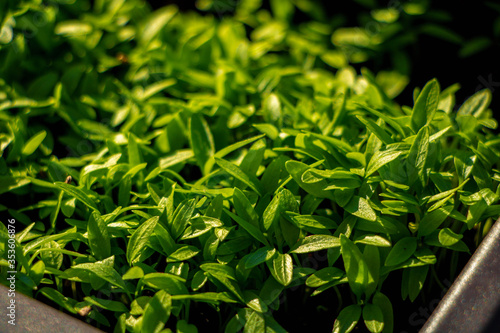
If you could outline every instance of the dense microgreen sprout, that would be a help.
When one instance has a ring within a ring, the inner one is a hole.
[[[173,5],[152,12],[140,1],[59,1],[8,1],[2,4],[0,48],[0,210],[2,214],[0,260],[3,282],[9,269],[7,219],[16,221],[17,290],[78,316],[108,332],[197,332],[200,303],[221,316],[210,323],[213,332],[286,332],[285,323],[273,319],[288,288],[308,288],[310,298],[332,288],[337,294],[325,306],[340,307],[334,316],[326,318],[335,332],[349,332],[358,324],[373,332],[393,332],[398,300],[385,295],[384,280],[400,271],[401,298],[415,301],[426,284],[433,283],[432,273],[441,253],[473,252],[462,238],[473,233],[478,244],[500,212],[499,138],[489,105],[492,93],[482,89],[459,106],[454,99],[458,84],[442,89],[435,78],[414,91],[414,104],[401,106],[393,100],[408,83],[408,78],[397,72],[356,71],[338,44],[344,31],[321,21],[306,21],[297,26],[290,23],[294,9],[316,13],[313,8],[273,1],[271,11],[260,9],[257,1],[240,1],[233,15],[221,17],[181,11]],[[320,252],[324,260],[314,268],[305,264]],[[374,12],[379,21],[392,12]]]

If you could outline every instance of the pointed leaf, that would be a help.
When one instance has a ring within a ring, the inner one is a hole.
[[[159,216],[154,216],[142,223],[134,232],[128,242],[127,247],[127,251],[126,255],[128,263],[131,265],[137,262],[143,250],[146,248],[148,241],[152,234],[156,226],[159,219]]]
[[[409,295],[411,302],[414,302],[423,287],[429,268],[429,264],[424,266],[414,267],[409,268],[409,279],[408,283],[409,283],[408,287]]]
[[[335,320],[332,333],[347,333],[352,331],[355,327],[361,315],[362,311],[361,307],[358,305],[350,305],[342,310],[336,320]]]
[[[418,236],[421,237],[426,236],[430,234],[435,230],[443,223],[453,210],[453,206],[449,205],[442,208],[437,209],[427,213],[424,216],[421,220],[418,227]]]
[[[422,184],[424,184],[425,165],[429,151],[429,127],[424,125],[419,131],[410,149],[407,161],[407,169],[410,185],[414,183],[418,175],[421,180]]]
[[[360,116],[356,116],[367,128],[385,144],[390,144],[394,142],[389,134],[375,122],[367,118]]]
[[[178,262],[188,260],[192,258],[197,255],[200,251],[201,250],[197,249],[195,246],[187,245],[186,245],[181,247],[175,251],[167,257],[167,262]]]
[[[247,175],[235,164],[219,158],[215,158],[215,161],[219,167],[223,168],[222,169],[254,190],[257,194],[261,195],[263,194],[262,187],[259,181],[256,177]]]
[[[65,276],[66,275],[73,270],[80,270],[92,273],[104,280],[112,284],[125,290],[126,288],[124,282],[121,277],[118,273],[108,262],[114,262],[114,256],[104,260],[92,263],[85,263],[72,266],[72,267],[64,272]]]
[[[366,199],[358,196],[354,196],[350,201],[344,208],[348,212],[353,215],[370,221],[374,221],[377,219],[377,215]]]
[[[257,224],[259,217],[248,199],[242,191],[238,188],[234,188],[233,199],[234,205],[237,215],[253,224]]]
[[[103,219],[98,212],[93,212],[90,217],[87,227],[88,232],[89,246],[96,259],[102,260],[111,256],[111,251],[110,238],[107,230],[107,226]]]
[[[391,302],[388,297],[383,294],[377,291],[372,298],[372,303],[380,308],[383,314],[384,321],[384,325],[383,332],[393,332],[394,321],[393,314],[393,310]]]
[[[414,237],[405,237],[397,242],[388,254],[385,262],[385,266],[392,266],[397,265],[405,261],[411,257],[415,251],[417,247],[417,239]]]
[[[426,84],[416,99],[415,104],[412,111],[411,120],[411,126],[415,133],[419,131],[418,130],[431,122],[437,109],[437,107],[439,100],[439,96],[440,90],[439,85],[436,79],[433,79]]]
[[[371,158],[366,169],[365,178],[369,176],[375,172],[383,166],[391,162],[399,157],[404,152],[399,150],[388,150],[384,151],[377,151]]]
[[[276,253],[275,257],[268,265],[273,276],[282,286],[287,286],[291,283],[293,275],[293,264],[291,256],[287,254]]]
[[[295,245],[294,249],[289,252],[294,253],[306,253],[318,251],[331,248],[338,247],[340,246],[340,239],[336,237],[327,235],[312,235],[306,237],[300,241]]]
[[[265,238],[264,235],[259,228],[248,222],[224,208],[224,212],[227,214],[244,229],[253,237],[257,240],[265,245],[269,244]]]
[[[245,268],[248,269],[252,268],[271,259],[277,251],[273,248],[263,247],[253,252],[248,255],[245,261]]]
[[[302,176],[304,172],[310,168],[310,166],[306,164],[296,161],[289,160],[285,164],[286,169],[295,182],[302,188],[307,192],[315,196],[322,198],[327,198],[334,199],[334,198],[331,192],[324,189],[329,185],[325,180],[312,184],[306,183],[302,181]]]
[[[196,200],[192,199],[188,200],[187,199],[181,203],[177,208],[174,213],[174,217],[169,224],[170,226],[172,237],[175,239],[182,235],[182,234],[186,228],[189,221],[193,215],[196,204]]]
[[[356,245],[344,235],[342,233],[340,236],[342,256],[347,275],[348,281],[352,291],[359,297],[361,297],[365,291],[368,285],[373,279],[362,254]]]
[[[55,185],[66,193],[73,197],[74,197],[83,203],[90,208],[98,212],[98,208],[95,202],[82,190],[81,189],[63,182],[55,182]]]
[[[155,333],[159,332],[164,328],[165,324],[168,320],[172,307],[172,301],[171,296],[164,290],[160,290],[154,295],[145,307],[143,316],[142,321],[142,327],[141,332],[150,333]]]
[[[209,127],[203,116],[197,114],[193,114],[190,120],[190,137],[191,147],[193,151],[195,157],[204,175],[209,173],[212,165],[208,162],[214,155],[215,150],[213,137]]]
[[[244,140],[238,142],[226,147],[215,153],[215,157],[220,158],[222,158],[230,153],[239,149],[245,146],[262,138],[266,135],[262,134],[257,136]]]
[[[379,333],[383,331],[384,325],[384,319],[383,314],[381,310],[377,305],[371,304],[366,304],[363,308],[363,318],[366,326],[370,332],[375,333]]]
[[[45,130],[42,130],[29,139],[24,146],[22,152],[23,155],[28,156],[34,153],[46,137],[47,133]]]
[[[439,231],[438,239],[440,244],[445,247],[449,247],[454,245],[460,241],[463,237],[463,235],[462,234],[458,234],[454,232],[449,228],[444,228]]]
[[[319,287],[333,281],[338,280],[345,276],[345,272],[335,267],[326,267],[314,273],[306,279],[306,285],[310,287]]]
[[[472,96],[464,102],[457,112],[457,116],[471,115],[477,118],[479,118],[489,105],[491,101],[492,95],[490,89],[483,89]]]

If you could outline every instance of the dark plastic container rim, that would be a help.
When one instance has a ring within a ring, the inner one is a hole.
[[[426,322],[420,333],[464,332],[471,333],[500,333],[500,218],[492,227],[462,271]]]
[[[11,298],[8,294],[10,290],[0,283],[0,302],[2,309],[2,320],[0,326],[0,332],[43,332],[94,333],[103,333],[100,330],[58,310],[52,307],[23,294],[19,292],[15,292],[15,296]],[[11,319],[6,315],[7,307],[11,303],[11,299],[15,301],[15,326],[8,323]]]

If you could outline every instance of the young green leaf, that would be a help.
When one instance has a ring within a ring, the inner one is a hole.
[[[89,246],[96,259],[102,260],[111,256],[111,249],[110,238],[107,230],[107,226],[103,219],[98,212],[92,212],[88,222],[87,229],[88,232]]]
[[[127,251],[126,255],[128,263],[131,265],[137,262],[139,259],[143,250],[145,249],[149,240],[159,220],[159,216],[154,216],[147,220],[142,223],[134,232],[130,238],[127,247]]]
[[[244,333],[257,333],[266,332],[266,328],[265,321],[263,314],[256,311],[252,311],[245,324],[244,329]]]
[[[319,287],[333,281],[338,280],[345,276],[345,272],[335,267],[326,267],[309,276],[306,281],[306,285],[310,287]]]
[[[125,284],[121,277],[118,273],[113,267],[113,266],[109,264],[114,262],[114,256],[111,257],[104,260],[92,263],[88,263],[78,264],[73,266],[69,269],[64,272],[64,275],[69,277],[72,271],[83,271],[88,272],[94,274],[98,277],[124,290],[126,290]]]
[[[370,119],[360,116],[356,116],[367,128],[385,144],[390,144],[394,142],[389,134],[382,128],[376,123]]]
[[[44,129],[29,139],[24,146],[22,152],[23,155],[28,156],[34,153],[44,140],[47,134],[47,133]]]
[[[316,183],[310,184],[302,182],[302,174],[311,167],[310,166],[300,162],[291,160],[285,163],[286,169],[295,182],[302,188],[307,192],[318,197],[323,198],[327,198],[334,199],[334,198],[330,191],[324,190],[329,184],[324,180]]]
[[[362,311],[364,321],[366,326],[370,332],[375,333],[379,333],[383,331],[384,325],[384,319],[383,314],[380,308],[376,305],[368,303],[363,308],[363,313]]]
[[[243,295],[241,290],[236,280],[234,273],[234,268],[220,264],[210,263],[200,265],[200,268],[208,274],[209,279],[217,281],[227,288],[230,292],[236,296],[238,300],[245,304],[246,302]]]
[[[214,155],[215,151],[214,144],[214,140],[212,134],[208,125],[203,116],[197,114],[191,115],[190,124],[190,139],[191,147],[193,151],[194,155],[203,174],[206,175],[209,173],[212,167],[212,162],[210,162]]]
[[[276,124],[280,127],[280,121],[282,116],[281,105],[280,101],[277,95],[275,94],[270,94],[264,101],[263,105],[264,117],[264,118],[267,123]]]
[[[244,140],[240,141],[224,148],[217,152],[214,156],[218,158],[222,158],[234,151],[235,151],[251,143],[259,140],[265,136],[265,134],[263,134]]]
[[[297,243],[294,248],[289,252],[294,253],[306,253],[318,251],[331,248],[338,247],[340,246],[340,242],[339,238],[333,236],[325,235],[312,235],[306,237]]]
[[[409,295],[411,302],[414,302],[423,287],[429,269],[429,265],[424,266],[414,267],[409,268],[409,272],[408,289]]]
[[[386,150],[384,151],[377,151],[371,158],[367,166],[365,174],[365,178],[369,176],[375,172],[383,166],[393,161],[399,157],[404,152],[400,150]]]
[[[292,220],[300,227],[308,227],[320,229],[334,229],[338,227],[337,223],[329,218],[321,216],[311,215],[299,215],[295,216],[292,216]]]
[[[132,166],[134,166],[138,165],[142,163],[142,156],[141,151],[140,151],[137,137],[133,134],[129,133],[128,139],[128,143],[127,147],[129,164]]]
[[[188,260],[192,258],[198,254],[201,251],[194,246],[186,245],[181,247],[172,253],[167,257],[167,262],[178,262]]]
[[[421,237],[426,236],[430,234],[440,226],[446,219],[450,214],[454,207],[450,205],[427,213],[424,216],[421,220],[418,226],[418,236]]]
[[[276,224],[280,217],[281,210],[280,207],[280,194],[278,194],[274,196],[272,200],[266,208],[263,214],[263,225],[265,230],[267,230],[271,228],[271,226]]]
[[[266,135],[272,140],[276,140],[277,136],[278,138],[279,133],[278,129],[274,126],[270,124],[265,123],[263,124],[252,124],[252,126],[256,128],[258,130]]]
[[[103,309],[115,312],[127,312],[128,308],[121,302],[107,299],[101,299],[94,296],[89,296],[91,297],[85,297],[84,300],[89,303],[93,305],[97,306]]]
[[[255,176],[251,176],[246,174],[237,166],[235,164],[219,158],[215,158],[215,161],[219,167],[223,168],[222,169],[254,190],[257,194],[262,195],[263,193],[261,184]]]
[[[350,305],[343,309],[340,313],[336,320],[335,320],[332,333],[347,333],[352,331],[355,327],[360,317],[362,312],[362,308],[358,305]]]
[[[366,245],[363,252],[363,257],[368,268],[369,269],[371,278],[370,278],[365,291],[366,296],[369,297],[376,289],[378,285],[380,277],[380,255],[379,251],[377,247],[372,245]]]
[[[39,260],[32,266],[29,273],[29,277],[33,280],[34,283],[37,287],[39,285],[45,273],[45,263],[41,260]]]
[[[409,181],[410,186],[415,182],[418,176],[420,179],[422,184],[425,184],[425,165],[429,151],[429,130],[428,126],[423,126],[418,132],[410,149],[407,161],[407,170]]]
[[[360,243],[368,245],[372,245],[380,247],[389,247],[391,246],[391,242],[385,238],[381,236],[377,235],[365,235],[361,236],[358,236],[354,241],[355,244]]]
[[[164,290],[160,290],[153,296],[144,309],[141,332],[150,333],[156,333],[161,331],[164,327],[170,315],[172,307],[172,300],[171,296]]]
[[[169,254],[175,251],[176,247],[175,241],[167,230],[161,223],[157,223],[154,230],[154,235],[160,244],[161,248],[163,249],[165,253]]]
[[[439,95],[440,91],[439,84],[435,78],[426,84],[418,96],[416,100],[412,111],[411,118],[411,126],[415,134],[420,129],[426,125],[430,124],[434,117],[435,112],[437,111],[437,107],[439,100]]]
[[[271,259],[277,251],[273,248],[263,247],[247,255],[245,262],[245,268],[248,269],[252,268]]]
[[[224,199],[222,195],[218,194],[210,203],[205,212],[205,216],[214,218],[219,219],[221,218],[222,213],[223,209]]]
[[[383,321],[384,325],[383,332],[393,332],[394,321],[393,314],[393,310],[391,302],[389,298],[380,292],[376,292],[372,299],[372,303],[378,307],[382,311],[383,317]]]
[[[275,226],[280,219],[281,218],[281,214],[287,211],[294,212],[298,212],[299,209],[298,204],[293,194],[287,189],[283,189],[278,193],[277,193],[269,204],[266,208],[263,214],[263,224],[265,229],[268,230],[271,226]]]
[[[463,235],[454,232],[449,228],[444,228],[439,231],[438,239],[442,246],[447,247],[453,246],[454,245],[460,241],[463,237]]]
[[[93,210],[98,211],[98,208],[95,202],[82,190],[81,189],[63,182],[56,182],[55,184],[56,186],[67,194],[77,199]]]
[[[168,6],[170,7],[165,7],[147,16],[147,23],[143,30],[139,31],[138,41],[142,45],[149,45],[160,32],[172,19],[177,13],[178,11],[177,7],[172,7]]]
[[[160,290],[164,290],[168,293],[172,295],[181,295],[189,293],[185,284],[186,280],[183,278],[177,275],[169,273],[160,273],[156,272],[147,274],[143,277],[141,281],[146,285],[152,288]]]
[[[484,89],[477,92],[472,96],[465,101],[462,105],[457,112],[457,116],[471,115],[479,119],[483,113],[489,105],[491,101],[492,95],[490,89]]]
[[[257,225],[259,216],[258,216],[249,200],[242,191],[238,188],[234,188],[233,199],[234,205],[237,215],[250,222],[255,225]]]
[[[405,237],[397,242],[393,247],[387,256],[385,263],[385,266],[392,266],[397,265],[405,261],[411,257],[415,251],[417,247],[417,239],[414,237]]]
[[[135,279],[139,279],[143,277],[144,276],[144,272],[142,268],[138,266],[134,266],[130,268],[122,277],[123,280]]]
[[[188,200],[187,199],[181,203],[177,208],[174,213],[174,218],[171,220],[169,222],[172,238],[175,239],[182,235],[182,234],[186,228],[189,221],[193,215],[196,204],[196,200],[192,199]]]
[[[189,160],[193,157],[195,156],[195,154],[192,149],[187,149],[183,150],[178,150],[173,153],[166,156],[158,160],[160,170],[164,170],[185,162]]]
[[[469,229],[472,229],[476,223],[480,220],[483,214],[486,210],[488,206],[487,202],[483,199],[481,198],[480,200],[471,205],[468,211],[467,216],[467,225]]]
[[[232,213],[228,210],[224,208],[224,212],[227,214],[237,223],[244,229],[253,237],[257,240],[265,245],[269,244],[264,235],[259,228],[236,215]]]
[[[406,136],[404,131],[400,123],[388,115],[383,112],[380,112],[366,105],[358,103],[355,103],[359,106],[370,113],[382,119],[389,125],[395,129],[400,135],[404,137]]]
[[[267,262],[269,268],[273,277],[282,285],[286,287],[291,283],[293,275],[293,264],[291,256],[287,254],[276,253],[275,257],[272,260]]]
[[[191,281],[191,287],[193,291],[197,291],[198,290],[204,286],[207,280],[207,278],[203,270],[198,270],[193,277]]]
[[[362,254],[357,246],[342,233],[340,237],[342,256],[348,279],[349,285],[354,294],[359,298],[363,295],[367,287],[373,278],[367,264],[366,263]]]
[[[60,292],[55,289],[47,287],[43,287],[37,292],[40,293],[69,312],[75,314],[77,314],[77,309],[76,311],[75,306],[77,302],[73,299],[66,297],[60,293]]]
[[[369,221],[374,221],[378,218],[375,212],[372,208],[367,200],[363,198],[358,196],[354,196],[344,208],[348,212],[353,215]]]

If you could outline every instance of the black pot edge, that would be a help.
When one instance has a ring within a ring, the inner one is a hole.
[[[489,231],[462,271],[419,332],[424,333],[458,332],[479,333],[495,333],[500,332],[500,217]]]
[[[5,285],[0,284],[0,302],[2,309],[2,320],[0,324],[0,332],[51,332],[86,333],[103,333],[100,330],[58,310],[37,300],[27,296],[19,292],[15,292],[14,296]],[[15,307],[12,312],[8,308],[12,303]],[[15,326],[8,322],[15,318]],[[13,313],[15,317],[8,317],[9,313]]]

